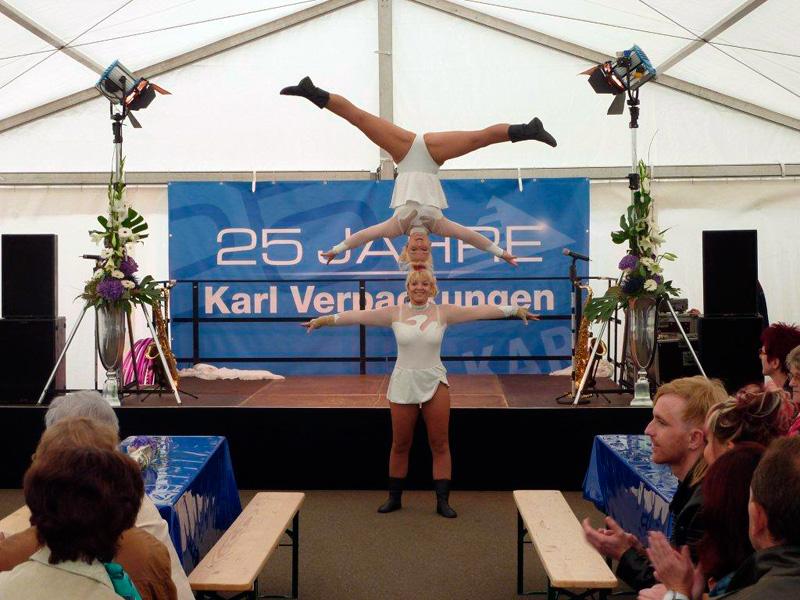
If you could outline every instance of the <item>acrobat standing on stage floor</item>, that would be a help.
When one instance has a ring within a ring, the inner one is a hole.
[[[345,119],[364,133],[370,140],[390,154],[397,165],[398,174],[392,195],[391,208],[395,209],[393,216],[385,221],[359,231],[322,254],[329,263],[339,253],[358,247],[381,237],[394,238],[407,233],[410,244],[415,241],[418,248],[416,261],[408,245],[401,258],[401,262],[427,262],[424,255],[430,256],[430,233],[444,237],[454,237],[476,248],[490,253],[516,267],[516,258],[484,236],[443,216],[442,211],[448,204],[438,177],[439,168],[445,161],[493,144],[509,141],[535,140],[556,147],[556,140],[545,130],[538,117],[524,124],[496,124],[481,130],[436,132],[419,135],[401,128],[386,120],[371,114],[357,107],[341,95],[332,94],[315,86],[309,77],[304,77],[297,85],[283,88],[280,94],[305,97],[320,108],[325,108]]]
[[[450,394],[446,371],[441,358],[441,346],[445,330],[453,325],[481,320],[517,317],[527,325],[527,320],[539,319],[525,307],[505,305],[501,306],[486,304],[465,307],[447,304],[439,305],[433,301],[438,292],[436,278],[428,269],[411,270],[406,277],[406,293],[409,300],[398,305],[370,310],[353,310],[315,318],[302,324],[310,332],[325,326],[363,325],[392,328],[397,346],[397,357],[387,390],[392,424],[392,442],[389,460],[389,498],[377,511],[383,513],[393,512],[403,507],[401,499],[408,471],[409,453],[412,444],[416,422],[420,414],[425,422],[432,455],[432,472],[436,497],[436,512],[444,517],[453,518],[457,516],[449,501],[452,468],[449,441]]]

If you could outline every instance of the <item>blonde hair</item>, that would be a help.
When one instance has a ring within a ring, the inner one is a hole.
[[[428,280],[431,284],[432,297],[435,297],[438,293],[437,281],[432,272],[428,269],[414,269],[409,272],[406,279],[406,289],[412,284],[420,280]]]
[[[786,360],[786,365],[787,369],[793,369],[800,370],[800,346],[797,346],[788,353]]]
[[[34,461],[50,453],[61,453],[68,449],[90,447],[108,450],[118,450],[119,438],[117,433],[111,426],[87,417],[74,417],[61,420],[46,429],[39,441],[34,456]]]
[[[708,432],[723,444],[751,441],[767,447],[773,439],[787,433],[794,413],[789,403],[785,400],[781,391],[766,391],[762,385],[751,384],[738,391],[736,395],[712,407],[708,413],[707,422]]]
[[[706,416],[712,407],[726,400],[728,396],[721,382],[717,379],[708,379],[702,376],[696,376],[676,379],[659,387],[654,398],[654,405],[663,396],[671,394],[681,397],[684,401],[683,415],[683,421],[694,427],[702,428],[705,424]],[[708,468],[702,454],[693,471],[691,482],[692,486],[702,480]]]
[[[432,255],[430,251],[431,244],[429,236],[427,239],[429,247],[429,251],[427,259],[424,261],[419,261],[412,263],[409,258],[408,253],[408,245],[411,240],[410,236],[398,258],[398,263],[401,270],[410,270],[413,265],[423,265],[433,273],[433,266]]]

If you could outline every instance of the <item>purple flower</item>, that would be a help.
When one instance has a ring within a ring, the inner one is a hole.
[[[96,290],[99,295],[106,300],[111,301],[115,301],[121,298],[125,290],[120,280],[112,277],[107,277],[97,284]]]
[[[652,279],[656,281],[659,285],[663,283],[664,279],[663,280],[663,276],[657,274],[652,276]]]
[[[125,275],[127,277],[129,277],[138,270],[138,265],[134,259],[131,256],[127,255],[125,257],[121,262],[119,268]]]
[[[151,446],[155,451],[159,445],[156,440],[149,436],[144,435],[142,436],[137,436],[133,439],[129,445],[130,448],[136,448],[144,446]]]
[[[622,270],[630,270],[635,269],[638,265],[639,260],[637,256],[630,254],[625,255],[619,263],[618,268]]]
[[[626,294],[631,295],[641,291],[644,283],[644,279],[638,275],[634,275],[626,278],[622,284],[622,291]]]

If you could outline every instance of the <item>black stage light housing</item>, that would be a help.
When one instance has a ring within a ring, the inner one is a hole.
[[[589,75],[589,83],[595,92],[599,94],[614,94],[615,96],[607,114],[621,114],[624,108],[625,94],[633,92],[645,83],[656,76],[656,71],[644,51],[635,44],[631,49],[616,53],[616,61],[608,61],[583,72]]]
[[[156,92],[163,94],[171,93],[141,77],[137,77],[118,60],[115,60],[103,73],[94,87],[114,104],[122,105],[125,113],[143,109],[148,107],[155,97]],[[129,115],[134,127],[141,127],[133,116]]]

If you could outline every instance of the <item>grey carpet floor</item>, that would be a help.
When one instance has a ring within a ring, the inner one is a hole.
[[[516,510],[511,492],[476,492],[454,491],[450,501],[459,514],[458,519],[450,520],[435,515],[433,492],[414,491],[405,493],[403,510],[387,515],[378,514],[375,509],[385,498],[385,492],[365,491],[312,491],[307,493],[300,517],[300,599],[305,600],[487,600],[516,598]],[[261,594],[287,594],[290,590],[291,556],[289,547],[277,549],[259,579]],[[527,590],[545,588],[544,573],[531,546],[525,545],[525,585]],[[602,515],[576,491],[564,494],[579,520],[588,515],[599,526]],[[24,503],[21,490],[0,490],[0,519]],[[253,497],[254,491],[241,491],[243,505]]]

